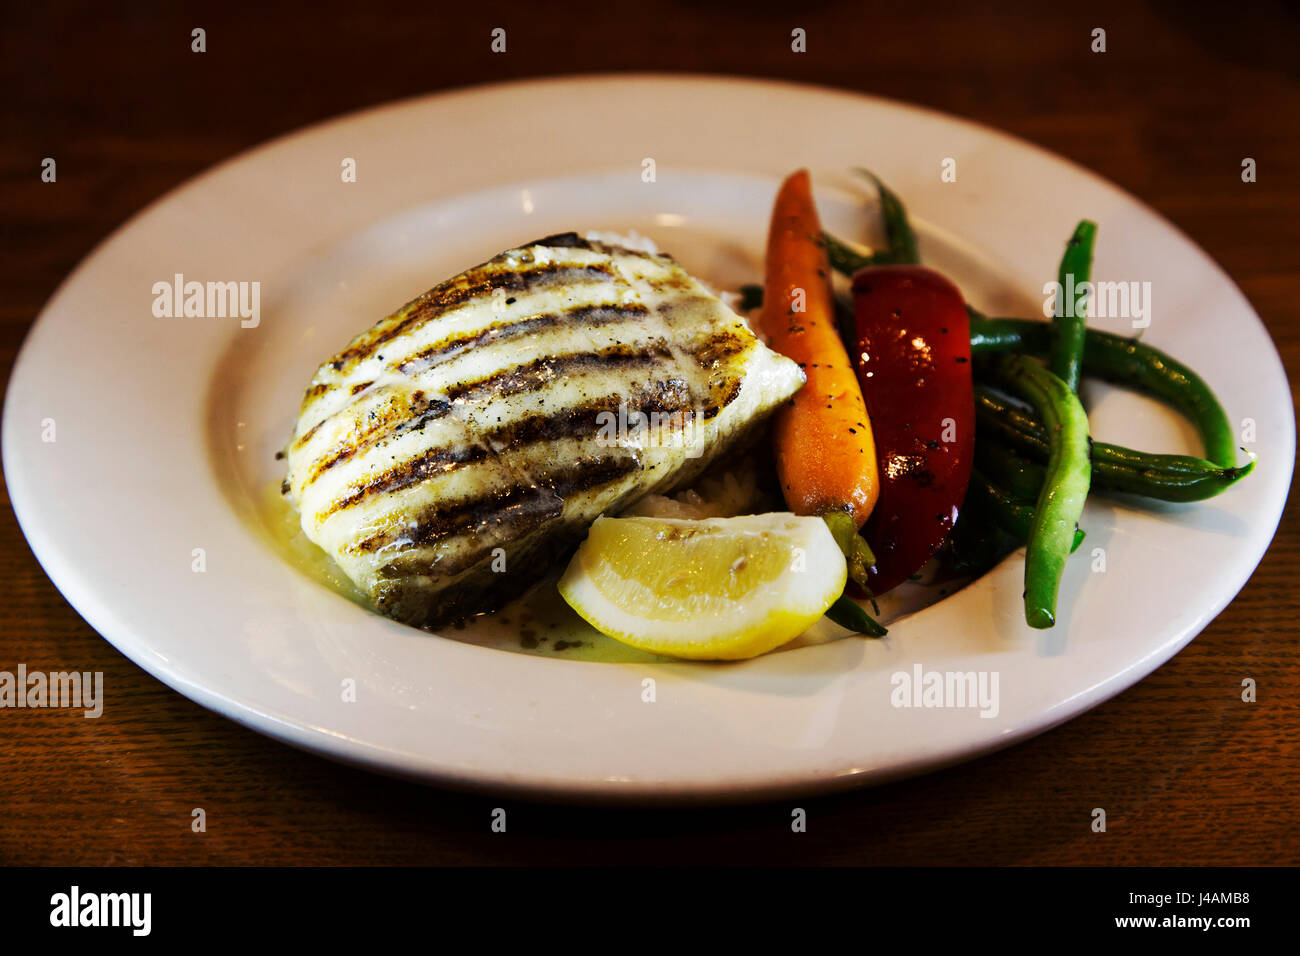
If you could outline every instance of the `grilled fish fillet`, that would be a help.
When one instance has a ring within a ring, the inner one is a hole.
[[[505,252],[435,287],[364,332],[318,369],[305,395],[287,458],[286,492],[300,512],[303,529],[387,615],[420,626],[433,626],[494,607],[528,587],[603,513],[617,513],[647,493],[665,493],[687,483],[804,383],[798,365],[765,347],[737,315],[669,258],[584,239],[570,232]]]

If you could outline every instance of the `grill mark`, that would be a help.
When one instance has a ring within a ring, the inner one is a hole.
[[[647,364],[644,360],[651,356],[666,359],[673,356],[662,348],[638,356],[629,347],[620,345],[600,352],[538,359],[526,365],[500,371],[471,382],[460,383],[448,390],[450,399],[477,399],[494,393],[504,396],[523,394],[540,388],[559,373],[573,372],[592,367],[630,367]],[[396,435],[411,429],[422,429],[427,422],[443,416],[451,409],[448,401],[438,400],[426,403],[412,421],[383,425],[314,465],[303,486],[313,484],[325,472]],[[701,346],[689,353],[704,368],[744,351],[750,344],[735,333],[724,331],[710,336]],[[526,334],[559,319],[548,315],[492,328],[471,336],[453,337],[419,353],[417,357],[460,348],[465,339],[480,343],[486,334],[516,330],[507,337]],[[644,306],[617,306],[601,305],[580,307],[561,314],[588,323],[601,324],[649,314]],[[739,393],[739,384],[733,376],[719,402],[704,409],[703,419],[711,419]],[[305,444],[324,422],[318,423],[295,443],[295,448]],[[402,371],[407,371],[411,358],[394,364]],[[353,395],[365,386],[354,386]]]
[[[319,421],[295,440],[292,446],[292,450],[298,450],[306,444],[328,420],[329,416]]]
[[[349,396],[354,396],[374,384],[374,380],[363,382],[352,385],[349,391]]]
[[[436,578],[448,578],[453,577],[490,558],[494,549],[501,545],[490,540],[479,547],[472,549],[456,558],[439,555],[436,563],[426,556],[408,554],[387,563],[380,568],[379,573],[386,581],[397,581],[403,578],[414,576],[426,576]]]
[[[473,400],[492,395],[506,397],[537,390],[560,376],[589,369],[620,369],[655,366],[673,357],[673,353],[666,343],[660,340],[641,346],[620,344],[595,352],[572,353],[559,356],[538,358],[526,364],[495,372],[480,379],[457,383],[445,391],[451,401],[459,399]]]
[[[376,333],[370,338],[346,349],[326,364],[335,371],[342,371],[372,354],[377,347],[397,337],[413,326],[421,324],[498,287],[513,291],[527,291],[584,279],[601,279],[622,280],[621,275],[604,265],[596,263],[585,265],[552,263],[535,269],[516,271],[502,268],[501,256],[436,287],[404,306],[389,318],[401,317],[394,325]],[[656,292],[689,290],[695,288],[694,281],[667,256],[655,256],[633,250],[622,250],[627,256],[663,266],[663,260],[670,264],[664,275],[638,277]],[[587,241],[573,233],[555,235],[519,248],[522,252],[530,248],[571,248],[598,251],[609,247]],[[304,398],[303,409],[333,387],[330,383],[313,386]]]
[[[305,391],[300,408],[300,415],[304,414],[307,410],[321,398],[336,387],[335,383],[329,382],[314,383]]]
[[[376,495],[399,491],[460,467],[486,460],[489,449],[514,448],[580,437],[598,438],[603,426],[602,415],[617,414],[621,405],[630,413],[635,411],[647,415],[669,416],[668,425],[685,425],[694,419],[690,388],[681,380],[669,380],[636,391],[631,397],[610,396],[552,413],[535,413],[485,431],[478,445],[455,445],[432,448],[371,478],[317,514],[318,522]]]
[[[422,430],[427,422],[446,415],[450,410],[450,403],[440,398],[424,399],[424,392],[415,392],[410,407],[413,417],[403,419],[393,415],[384,415],[377,424],[354,437],[351,441],[336,448],[333,453],[317,459],[302,484],[304,489],[314,483],[327,471],[351,459],[361,452],[372,448],[389,438],[414,430]]]
[[[509,560],[516,564],[524,563],[546,565],[569,548],[585,527],[565,524],[566,534],[551,536],[549,540],[526,541],[539,528],[541,521],[528,528],[517,524],[512,529],[517,535],[508,543],[490,535],[477,537],[471,545],[453,557],[450,552],[441,551],[432,557],[420,552],[405,552],[382,566],[377,574],[386,585],[401,584],[411,577],[426,577],[438,580],[453,578],[491,560],[497,548],[509,544],[516,553],[509,554]],[[526,590],[531,581],[523,584],[518,590]],[[526,544],[521,548],[515,547],[522,541]],[[505,575],[493,575],[504,579]]]
[[[333,383],[315,383],[308,388],[304,396],[304,405],[316,400],[334,387]]]
[[[401,317],[388,327],[376,332],[364,341],[345,349],[329,364],[336,370],[341,370],[369,356],[381,345],[416,327],[476,298],[490,293],[498,288],[513,292],[531,291],[563,284],[616,279],[616,275],[603,265],[596,264],[580,265],[552,263],[535,268],[517,271],[509,270],[499,258],[460,276],[456,282],[436,287],[393,314]]]
[[[391,363],[390,368],[401,373],[410,374],[438,365],[469,348],[508,341],[559,325],[562,321],[568,320],[592,327],[648,316],[648,309],[641,305],[627,306],[610,304],[578,307],[560,312],[532,316],[512,322],[497,323],[481,331],[452,335],[405,358]]]
[[[563,267],[554,264],[527,272],[487,273],[488,279],[453,287],[434,304],[432,297],[435,290],[405,306],[394,315],[405,315],[396,325],[375,334],[371,339],[346,349],[327,364],[334,372],[342,371],[364,360],[380,346],[415,326],[438,317],[483,292],[499,287],[520,291],[546,287],[566,281],[566,277],[553,275],[560,269],[589,278],[596,276],[618,281],[621,277],[599,265]],[[695,288],[693,280],[677,267],[665,275],[657,278],[644,276],[639,277],[651,290],[660,293],[690,290]],[[310,388],[304,397],[302,411],[336,386],[332,383],[321,383]],[[615,321],[614,317],[593,316],[585,320],[594,325]],[[608,306],[604,308],[623,308],[642,316],[648,313],[642,306],[628,307]],[[504,275],[510,278],[504,283],[492,283],[492,275]],[[603,307],[586,307],[559,314],[572,314]],[[653,261],[654,257],[628,250],[629,254]],[[409,371],[397,362],[389,367]],[[547,281],[530,282],[530,276]],[[584,248],[594,249],[593,244],[587,243]],[[477,343],[466,341],[466,347]]]
[[[427,423],[448,415],[456,401],[475,401],[489,396],[506,397],[538,391],[559,377],[593,368],[620,369],[653,367],[671,358],[672,354],[666,343],[659,341],[640,348],[621,344],[600,351],[539,358],[524,365],[511,367],[471,381],[458,383],[445,390],[443,397],[436,397],[423,402],[413,418],[389,428],[386,422],[315,463],[303,483],[304,490],[329,470],[405,431],[422,429]]]
[[[387,583],[397,582],[413,576],[425,576],[438,579],[451,578],[491,558],[493,550],[502,545],[490,539],[485,543],[454,558],[439,554],[436,559],[417,554],[406,554],[380,567],[378,574]]]
[[[615,481],[642,467],[635,455],[618,456],[587,457],[543,471],[535,485],[513,485],[501,491],[464,499],[450,505],[441,504],[425,510],[416,517],[414,526],[376,533],[350,546],[348,550],[355,554],[369,553],[402,538],[411,546],[425,546],[450,535],[466,532],[477,526],[524,523],[534,525],[560,517],[566,497]]]
[[[734,331],[727,330],[710,335],[693,354],[695,361],[703,368],[712,368],[721,362],[747,351],[751,342]]]
[[[555,373],[568,373],[592,367],[631,367],[654,362],[647,359],[673,357],[664,345],[637,354],[631,347],[620,345],[595,353],[581,353],[553,358],[540,358],[526,365],[500,371],[475,381],[459,384],[448,390],[448,399],[437,398],[424,402],[414,419],[389,427],[385,424],[315,464],[304,482],[304,488],[315,482],[328,470],[406,431],[422,429],[428,422],[446,416],[456,399],[475,399],[493,394],[508,396],[526,393],[540,388],[555,377]],[[701,418],[711,420],[738,395],[741,386],[738,377],[727,378],[724,389],[714,389],[716,400],[704,409]],[[730,333],[720,333],[707,339],[701,348],[691,353],[700,364],[707,364],[700,358],[723,340],[739,342],[738,352],[748,347],[748,342]],[[321,514],[321,519],[363,499],[350,496]],[[319,424],[300,440],[304,440],[318,428]]]
[[[618,412],[621,406],[630,413],[669,415],[691,411],[690,390],[683,381],[672,380],[647,388],[639,389],[631,396],[610,396],[551,414],[534,414],[494,428],[485,433],[485,439],[492,444],[511,448],[543,442],[556,441],[584,436],[597,436],[602,426],[601,415]]]
[[[461,445],[433,449],[416,458],[404,462],[365,484],[344,498],[333,503],[317,520],[322,521],[331,514],[350,507],[371,496],[400,489],[423,482],[441,471],[450,471],[467,464],[483,461],[488,457],[488,449],[483,445]]]
[[[652,291],[661,292],[693,291],[697,288],[692,277],[679,270],[660,277],[646,276],[639,277]]]
[[[710,382],[710,391],[713,402],[705,411],[705,418],[712,418],[736,399],[742,388],[742,376],[732,375],[717,381]]]

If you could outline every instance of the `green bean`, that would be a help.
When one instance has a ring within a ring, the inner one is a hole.
[[[1145,453],[1121,446],[1093,441],[1091,455],[1093,466],[1092,488],[1102,492],[1120,492],[1170,502],[1187,502],[1204,500],[1215,496],[1230,487],[1253,470],[1253,461],[1241,467],[1223,468],[1210,461],[1192,456]],[[983,387],[977,386],[975,392],[977,430],[982,438],[1004,443],[1040,461],[1047,461],[1050,448],[1047,434],[1042,425],[1029,413],[1016,407]],[[984,441],[978,441],[977,452]]]
[[[899,198],[873,173],[864,169],[855,170],[872,181],[878,192],[888,248],[866,255],[858,252],[847,243],[826,232],[822,232],[829,262],[835,271],[849,278],[864,267],[886,264],[919,264],[916,235],[911,226],[905,207]]]
[[[825,616],[831,619],[834,623],[858,633],[871,637],[884,637],[887,633],[887,629],[870,617],[864,609],[854,601],[843,595],[826,611]]]
[[[1008,318],[989,318],[968,305],[967,310],[970,317],[970,335],[973,358],[1008,352],[1030,354],[1045,357],[1050,349],[1051,337],[1051,326],[1047,323],[1030,319]],[[1088,339],[1098,334],[1096,330],[1085,329],[1085,360],[1086,364]],[[1085,372],[1092,372],[1085,363]]]
[[[1079,302],[1084,298],[1073,293],[1079,286],[1090,280],[1093,250],[1098,225],[1088,220],[1081,220],[1068,242],[1058,270],[1059,289],[1056,298],[1057,312],[1053,326],[1054,332],[1048,365],[1049,369],[1067,384],[1071,391],[1077,392],[1083,358],[1087,308],[1085,303],[1080,315]]]
[[[859,253],[847,243],[827,232],[823,234],[830,264],[835,271],[850,278],[859,270],[872,265],[893,264],[917,264],[919,260],[916,237],[901,200],[877,177],[868,171],[859,169],[858,172],[872,180],[878,189],[888,248],[866,255]]]
[[[1022,502],[1036,501],[1042,486],[1045,474],[1041,465],[1021,457],[1005,445],[995,440],[976,440],[974,458],[975,466],[997,486]],[[1095,489],[1097,479],[1095,462],[1092,484]]]
[[[1207,459],[1224,468],[1236,466],[1236,443],[1233,429],[1222,406],[1214,393],[1200,376],[1168,355],[1134,340],[1099,332],[1089,338],[1085,351],[1085,364],[1095,367],[1100,378],[1114,383],[1132,386],[1166,402],[1179,411],[1194,425],[1202,441]]]
[[[823,232],[829,263],[833,269],[846,277],[850,278],[861,269],[878,263],[877,255],[864,255],[857,252],[846,243],[827,232]]]
[[[973,470],[967,494],[967,502],[986,511],[999,528],[1022,545],[1031,541],[1036,514],[1034,506],[1018,499],[1016,495],[997,484],[981,470]],[[1085,532],[1075,527],[1069,550],[1070,554],[1077,549],[1085,537]]]
[[[1204,447],[1205,458],[1224,469],[1236,466],[1236,447],[1233,429],[1221,404],[1204,380],[1193,371],[1163,352],[1132,339],[1092,329],[1086,329],[1083,367],[1086,374],[1151,395],[1183,414],[1195,427]],[[972,353],[976,356],[1012,351],[1044,356],[1051,350],[1052,327],[1046,323],[1028,319],[997,318],[989,319],[972,311],[971,331]]]
[[[1027,548],[1024,599],[1026,618],[1031,627],[1044,628],[1054,626],[1060,582],[1090,484],[1091,469],[1087,415],[1074,392],[1058,377],[1026,356],[1003,356],[992,369],[1000,385],[1035,407],[1045,424],[1051,444],[1046,477],[1039,495]]]
[[[897,195],[888,188],[878,176],[868,170],[859,168],[855,171],[872,181],[878,190],[888,245],[887,258],[878,253],[874,258],[878,263],[907,264],[919,264],[919,256],[916,236],[912,228],[904,205]]]
[[[1123,493],[1170,502],[1194,502],[1214,497],[1249,473],[1255,467],[1253,462],[1240,468],[1221,469],[1206,460],[1174,455],[1151,455],[1116,446],[1093,443],[1091,490],[1103,494]],[[989,440],[977,443],[976,458],[995,480],[1005,485],[1017,495],[1027,492],[1033,497],[1041,486],[1045,473],[1041,464],[1025,459],[998,441]]]

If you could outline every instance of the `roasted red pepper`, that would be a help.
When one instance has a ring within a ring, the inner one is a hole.
[[[880,498],[862,532],[878,560],[869,578],[873,594],[882,594],[915,574],[940,548],[954,524],[971,475],[974,443],[974,408],[968,314],[960,291],[943,275],[921,266],[871,266],[854,275],[855,343],[853,358],[875,439],[880,479]]]

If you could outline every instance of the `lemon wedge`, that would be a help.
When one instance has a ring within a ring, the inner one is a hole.
[[[695,520],[637,517],[597,519],[557,585],[565,601],[597,630],[624,643],[649,652],[689,659],[742,659],[757,656],[792,640],[818,620],[843,591],[847,574],[844,556],[822,518],[773,513],[742,517]]]

